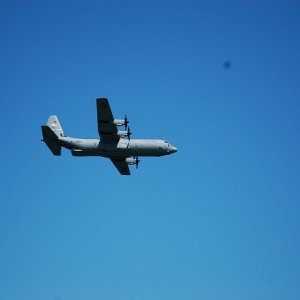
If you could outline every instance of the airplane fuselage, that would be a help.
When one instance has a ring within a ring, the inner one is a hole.
[[[72,155],[77,156],[99,156],[111,158],[125,157],[138,156],[159,156],[168,155],[173,153],[178,150],[166,141],[162,140],[148,139],[130,139],[130,140],[121,138],[117,144],[113,143],[105,142],[99,139],[86,139],[67,137],[60,137],[57,142],[62,146],[72,151]]]

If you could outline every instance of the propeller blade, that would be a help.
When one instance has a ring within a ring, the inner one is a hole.
[[[130,130],[130,127],[128,127],[127,134],[128,139],[130,142],[130,135],[132,134]]]
[[[127,114],[125,114],[124,121],[125,130],[127,130],[128,125],[129,121],[128,122]]]
[[[138,157],[134,158],[136,159],[136,169],[138,169],[138,167],[140,160],[139,161]]]

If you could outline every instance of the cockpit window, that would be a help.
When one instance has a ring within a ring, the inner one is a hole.
[[[165,143],[169,144],[168,140],[167,142],[166,140]]]

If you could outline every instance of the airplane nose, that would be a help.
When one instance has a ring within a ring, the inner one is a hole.
[[[177,148],[173,146],[172,145],[170,150],[172,150],[169,152],[173,153],[177,152]]]

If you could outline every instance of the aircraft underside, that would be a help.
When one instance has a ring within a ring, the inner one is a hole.
[[[162,156],[163,154],[158,152],[158,150],[154,152],[153,150],[137,149],[129,149],[123,150],[125,149],[105,150],[91,150],[93,151],[88,150],[72,149],[71,152],[73,156],[100,156],[108,158],[120,158],[136,156]]]

